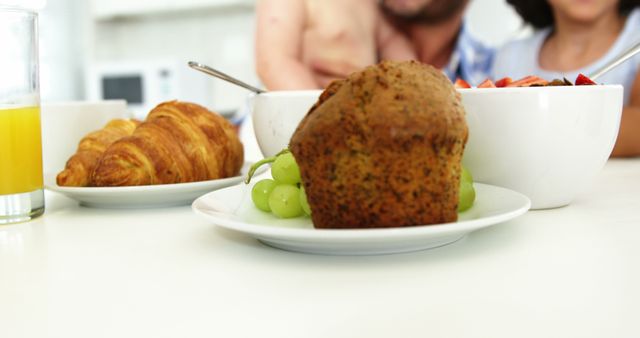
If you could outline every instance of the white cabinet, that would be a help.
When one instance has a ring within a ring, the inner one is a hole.
[[[244,105],[247,94],[246,90],[207,76],[187,67],[187,62],[193,60],[207,64],[259,86],[254,67],[253,39],[254,33],[254,0],[91,0],[90,28],[91,36],[87,50],[88,75],[86,85],[88,93],[96,92],[98,78],[90,75],[117,64],[119,69],[131,69],[141,73],[150,64],[170,64],[175,66],[170,68],[180,70],[169,72],[176,75],[183,71],[195,78],[174,85],[176,94],[172,98],[199,103],[221,113],[233,113]],[[145,107],[157,104],[158,99],[146,95]],[[154,89],[163,85],[153,82]]]
[[[248,7],[253,7],[255,0],[111,0],[107,1],[101,0],[92,0],[92,14],[95,19],[102,20],[108,20],[115,17],[166,13],[177,11],[190,11],[217,8]]]

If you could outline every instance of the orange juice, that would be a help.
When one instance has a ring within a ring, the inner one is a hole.
[[[0,109],[0,195],[12,194],[29,192],[43,188],[41,135],[40,120],[40,107],[22,107],[20,108]]]

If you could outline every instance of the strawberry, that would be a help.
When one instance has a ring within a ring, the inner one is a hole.
[[[511,82],[507,87],[530,87],[535,85],[542,86],[546,85],[549,82],[537,76],[527,76],[523,78],[516,81]]]
[[[478,88],[496,88],[496,86],[490,79],[486,79],[486,80],[482,82],[482,83],[478,85]]]
[[[454,84],[454,87],[457,88],[471,88],[471,87],[468,82],[459,78],[457,78]]]
[[[576,79],[575,81],[575,85],[596,85],[596,83],[586,76],[582,74],[579,74]]]
[[[505,77],[495,82],[495,86],[499,88],[504,87],[506,87],[514,81],[509,77]]]

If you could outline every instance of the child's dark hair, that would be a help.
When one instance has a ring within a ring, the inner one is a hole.
[[[543,0],[507,0],[508,3],[512,5],[525,22],[532,25],[536,29],[544,28],[554,24],[554,19],[551,7],[547,1]],[[625,15],[636,7],[640,6],[640,0],[620,0],[618,8],[621,14]]]

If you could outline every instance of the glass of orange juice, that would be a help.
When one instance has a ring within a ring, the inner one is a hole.
[[[0,6],[0,101],[0,224],[26,221],[43,214],[44,204],[41,134],[39,100],[38,39],[37,32],[37,13],[28,10],[4,6]]]

